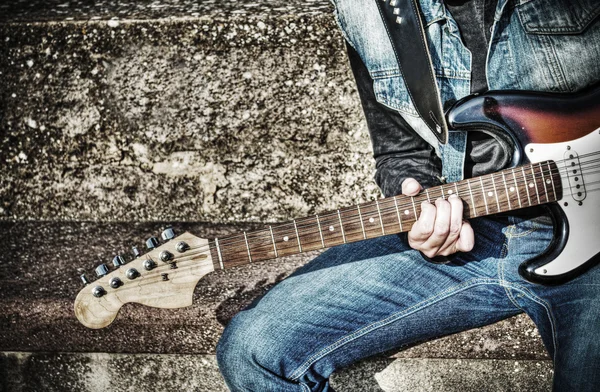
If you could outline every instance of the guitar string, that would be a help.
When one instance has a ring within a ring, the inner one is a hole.
[[[162,281],[162,273],[169,273],[172,275],[183,272],[186,273],[190,270],[201,268],[201,267],[197,262],[191,265],[179,267],[175,269],[170,268],[170,263],[155,268],[151,273],[144,274],[142,281],[128,281],[122,286],[117,289],[111,288],[107,290],[113,290],[118,293],[135,289],[139,289],[141,287],[154,284]],[[306,247],[310,251],[323,249],[320,245],[320,241],[314,241],[312,242],[306,243]],[[248,263],[242,255],[238,258],[233,258],[233,260],[227,261],[228,264],[237,263],[238,259],[242,266]],[[193,258],[185,260],[183,259],[192,255],[186,254],[171,261],[178,263],[189,261],[193,261]],[[587,192],[595,192],[600,191],[600,187],[593,189],[591,189]],[[310,249],[312,244],[319,244],[318,249]],[[265,261],[275,259],[275,257],[270,257],[267,259],[260,260]],[[595,181],[589,184],[600,184],[600,181]],[[127,283],[135,283],[135,285],[131,285]],[[212,263],[214,269],[214,260]],[[205,275],[197,277],[200,278]],[[299,253],[298,251],[293,254]],[[205,252],[201,252],[203,255]]]
[[[266,233],[264,233],[256,237],[265,240],[263,244],[258,244],[254,243],[253,250],[255,252],[259,252],[262,248],[266,248],[270,251],[272,247],[272,241],[269,235],[269,239],[266,238]],[[245,240],[243,244],[242,241],[231,241],[226,244],[231,249],[236,250],[241,249],[244,251],[244,255],[242,255],[242,258],[246,258],[246,251]],[[290,242],[291,246],[285,247],[279,246],[277,250],[284,251],[287,249],[296,249],[297,247],[294,242]],[[370,235],[374,231],[379,232],[381,228],[381,224],[376,227],[365,229]],[[209,244],[201,247],[197,247],[192,249],[198,250],[202,249],[206,250],[207,247],[211,249],[217,248],[213,244]],[[310,247],[311,244],[321,243],[317,241],[308,242],[304,240],[303,242],[305,247]],[[361,234],[361,231],[356,230],[355,232],[349,231],[347,226],[348,233],[352,236]],[[347,220],[343,225],[348,226],[357,222],[352,220]],[[309,226],[313,227],[309,234],[317,235],[314,231],[314,222]],[[592,185],[600,182],[599,181],[587,183],[588,185]],[[586,192],[593,192],[597,190],[591,189],[586,189]],[[410,219],[411,222],[407,221],[406,223],[414,223],[414,219]],[[235,234],[231,237],[241,236],[241,234]],[[563,197],[572,195],[570,194],[563,194]],[[390,224],[386,224],[384,221],[383,224],[385,226],[390,226]],[[234,248],[233,245],[239,245],[239,247]],[[393,223],[391,225],[395,226],[397,224]],[[193,256],[193,254],[188,254],[189,256]],[[592,173],[600,173],[599,171]],[[521,208],[525,208],[529,206],[525,206]],[[296,251],[293,253],[301,253]],[[205,252],[197,252],[199,254]],[[301,233],[306,235],[306,232]],[[482,206],[479,208],[483,210]],[[384,213],[385,209],[381,211]],[[278,244],[283,245],[281,242]],[[543,201],[542,204],[546,204]]]
[[[144,285],[157,283],[154,281],[148,281],[148,279],[155,277],[157,281],[163,280],[161,274],[165,271],[186,271],[194,268],[198,268],[198,264],[183,267],[179,267],[175,269],[171,269],[169,263],[159,267],[157,267],[151,275],[146,275],[144,278],[146,283],[140,283],[133,286],[120,288],[119,293],[129,288],[135,288]],[[179,263],[193,260],[195,254],[204,254],[206,252],[200,252],[194,254],[188,253],[174,259],[172,262]],[[311,242],[305,243],[305,248],[312,250],[322,249],[320,245],[317,249],[310,249],[312,244],[320,244],[320,241],[313,241]],[[600,188],[586,190],[588,193],[600,191]],[[237,258],[233,258],[226,262],[230,264],[238,261]],[[588,184],[591,185],[600,184],[600,181],[593,181]],[[240,256],[239,260],[243,260],[243,264],[247,264],[245,257]],[[192,249],[198,250],[203,247],[197,247]],[[213,249],[210,246],[209,249]],[[300,252],[294,252],[295,254]]]
[[[234,234],[223,239],[220,245],[230,247],[237,244],[241,246],[244,241],[234,239],[241,234]],[[258,230],[248,233],[255,235],[249,237],[250,240],[261,239],[265,239],[265,235],[264,230]],[[299,225],[297,226],[300,237],[300,233],[305,235],[308,233],[301,229],[308,227],[312,229],[310,233],[314,233],[314,222],[311,222],[303,226]],[[331,219],[337,219],[337,212],[334,213],[330,212],[321,215],[320,219],[326,222]],[[437,190],[430,188],[430,198],[432,194],[435,199],[438,195],[443,197],[443,193],[441,189]],[[272,247],[272,241],[265,241],[265,244],[254,245],[255,251],[261,247]],[[544,174],[556,173],[557,169],[553,167],[550,171],[544,168],[548,165],[544,165],[541,173]],[[396,206],[381,209],[381,214],[386,214],[394,211]],[[195,249],[213,249],[216,247],[210,243],[204,246],[192,248]],[[527,178],[522,176],[517,179],[517,184],[521,183],[522,185],[528,182]],[[347,219],[344,225],[351,225],[361,221],[354,219]],[[293,224],[287,223],[282,223],[274,227],[278,230],[280,230],[286,226],[290,226]],[[398,204],[398,208],[406,209],[407,207],[412,208],[412,199],[411,202],[403,205]],[[590,153],[579,156],[580,158],[597,155],[600,153]],[[587,161],[579,166],[585,166],[590,164],[588,163],[599,161],[597,160],[590,161]],[[532,166],[535,168],[536,165],[544,164],[545,162],[535,163],[531,165],[524,165],[527,166]],[[568,168],[562,168],[558,167],[558,171],[565,170],[571,170]],[[379,226],[368,230],[379,230],[382,225]],[[346,207],[345,211],[342,211],[342,213],[348,212],[348,209],[354,207]],[[584,173],[586,176],[594,173]],[[459,187],[464,187],[464,184],[456,186]],[[563,197],[570,196],[563,193]],[[503,172],[492,173],[496,175]],[[559,163],[562,161],[555,161],[555,163]],[[313,219],[312,217],[302,219]],[[389,204],[389,200],[385,202]],[[385,226],[385,222],[381,223]],[[439,192],[439,195],[435,194]]]
[[[220,245],[230,247],[233,245],[246,245],[246,240],[251,241],[261,239],[265,240],[265,244],[259,246],[271,247],[273,241],[269,240],[265,229],[261,230],[257,230],[247,233],[248,236],[242,242],[242,239],[237,239],[235,234],[221,239]],[[571,170],[571,168],[566,168],[557,166],[556,168],[547,169],[547,165],[543,165],[541,170],[535,174],[550,175]],[[304,225],[302,223],[298,225],[301,220],[296,220],[296,228],[299,234],[308,234],[302,230],[307,227],[310,227],[310,233],[314,232],[314,222],[310,222]],[[330,220],[334,221],[339,219],[336,212],[326,212],[319,217],[326,223],[334,223]],[[600,161],[600,159],[584,161],[582,164],[580,158],[585,157],[599,155],[595,152],[579,156],[580,160],[579,167],[583,168],[592,163]],[[516,178],[517,186],[523,186],[531,180],[521,175],[517,176],[512,175],[514,181]],[[440,196],[445,199],[444,195],[441,189],[429,188],[430,195],[437,199]],[[277,224],[275,227],[278,231],[288,228],[290,232],[294,223]],[[354,219],[346,220],[343,225],[350,225],[360,223],[360,218],[357,220],[355,216]],[[403,204],[399,204],[398,208],[404,209],[413,207],[412,200]],[[386,208],[380,210],[381,213],[386,214],[394,211],[395,206]],[[354,205],[340,209],[341,214],[347,213],[349,209],[353,209]],[[534,166],[544,164],[544,162],[527,165],[524,166]],[[466,187],[463,183],[456,187]],[[316,219],[309,216],[309,218],[302,218],[302,220],[307,219]],[[565,160],[554,161],[559,164]],[[486,184],[484,184],[483,192],[485,192]],[[494,176],[503,172],[493,173]],[[587,176],[593,173],[586,173]],[[472,208],[476,210],[476,205]],[[568,195],[563,194],[563,197]],[[389,201],[384,202],[389,204]],[[378,228],[374,228],[376,231]],[[296,236],[292,236],[294,239]]]
[[[252,244],[256,246],[253,247],[255,251],[262,247],[272,247],[272,241],[266,238],[265,234],[258,230],[255,238],[265,240],[263,244]],[[242,234],[236,234],[231,237],[234,241],[225,242],[226,246],[230,247],[233,245],[240,245],[245,250],[245,241],[243,245],[240,241],[235,240],[235,236]],[[357,220],[349,220],[347,219],[344,223],[345,226],[356,224]],[[562,198],[570,196],[578,192],[577,190],[572,193],[564,192]],[[381,209],[381,213],[387,213],[395,209],[393,208]],[[374,230],[379,231],[381,227],[381,224],[376,227],[371,228],[366,231],[372,231]],[[314,223],[308,225],[313,229],[309,232],[312,234],[314,233]],[[281,247],[281,249],[294,248],[297,246],[293,245],[288,247]],[[586,175],[594,174],[598,172],[589,172],[591,173],[586,173]],[[588,189],[585,191],[590,192],[595,191],[591,189]],[[475,206],[482,210],[484,208],[481,206]],[[591,185],[597,182],[591,182],[586,185]],[[540,188],[540,184],[538,182],[537,187]],[[545,200],[540,204],[545,204],[546,200]],[[525,208],[529,206],[526,205],[521,208]],[[385,221],[382,225],[386,226]],[[514,203],[517,203],[517,200],[514,200]],[[505,199],[502,195],[501,199]],[[283,245],[281,242],[278,244]],[[304,231],[302,234],[306,234]],[[535,204],[538,205],[537,201]],[[519,209],[517,208],[511,208],[514,209]],[[411,218],[410,220],[415,220]],[[278,226],[275,228],[279,228]]]
[[[266,236],[266,230],[259,230],[250,233],[249,239],[264,239],[265,241],[264,246],[272,246],[272,240]],[[224,246],[229,246],[237,244],[242,245],[242,240],[235,238],[238,235],[234,235],[234,236],[227,238],[222,239],[219,245]],[[298,225],[298,231],[305,235],[306,233],[301,229],[305,227],[310,227],[310,233],[314,233],[314,227],[315,225],[314,218],[308,218],[312,220],[306,225]],[[320,215],[324,223],[330,223],[329,218],[333,219],[338,220],[337,213],[329,213],[325,215]],[[279,225],[275,226],[274,228],[279,231],[287,227],[290,229],[286,231],[288,231],[291,235],[291,227],[293,224],[286,223]],[[350,219],[346,218],[343,225],[351,225],[360,222],[360,218],[358,219]],[[386,214],[395,210],[395,206],[393,207],[388,207],[381,209],[382,213]],[[403,205],[403,208],[408,207],[412,207],[412,202],[407,204]],[[431,192],[430,197],[432,194],[435,198],[439,195],[435,192]],[[370,229],[376,230],[380,229],[380,225],[376,227]],[[341,211],[342,214],[349,212],[346,208],[344,211]],[[460,186],[464,192],[464,184],[460,185]],[[519,179],[519,182],[523,182],[524,179]],[[389,203],[390,199],[384,202]],[[243,244],[244,246],[246,243],[244,239]],[[540,187],[539,182],[536,186]],[[290,246],[295,248],[295,245]],[[491,186],[488,184],[488,188]],[[443,196],[440,193],[439,196]],[[501,198],[504,199],[503,195]],[[237,234],[240,236],[242,234]],[[441,193],[441,189],[439,192]],[[503,194],[504,192],[500,193]]]

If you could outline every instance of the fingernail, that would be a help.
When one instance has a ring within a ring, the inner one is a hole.
[[[450,195],[449,198],[458,198],[458,195],[453,193],[453,194]]]

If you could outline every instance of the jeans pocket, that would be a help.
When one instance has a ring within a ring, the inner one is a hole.
[[[530,0],[517,6],[517,11],[524,30],[530,34],[576,34],[580,33],[600,15],[600,3],[596,0]]]

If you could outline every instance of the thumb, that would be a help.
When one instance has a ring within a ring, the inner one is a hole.
[[[422,189],[421,185],[413,178],[408,178],[403,181],[402,186],[402,193],[405,195],[410,196],[414,196],[418,194]]]

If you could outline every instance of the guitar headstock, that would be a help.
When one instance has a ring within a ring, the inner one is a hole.
[[[118,256],[113,260],[114,270],[109,272],[108,267],[103,264],[95,269],[100,278],[88,284],[86,277],[81,278],[87,284],[77,295],[74,306],[76,316],[81,323],[87,327],[95,329],[106,327],[114,320],[120,308],[126,303],[133,302],[153,307],[164,308],[178,308],[191,305],[194,289],[199,279],[214,270],[208,240],[199,238],[187,232],[175,238],[172,230],[168,229],[162,235],[169,241],[159,247],[157,238],[149,239],[147,245],[154,248],[144,255],[137,253],[135,259],[125,265],[123,258]]]

